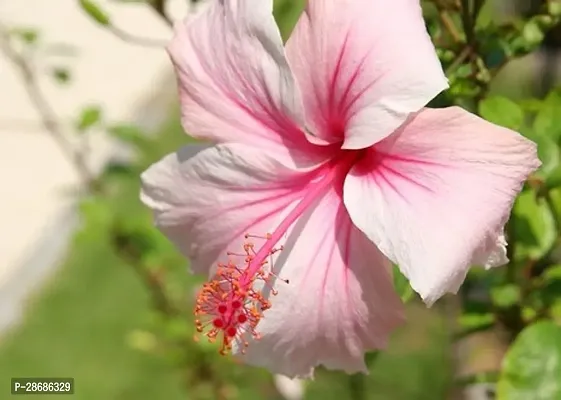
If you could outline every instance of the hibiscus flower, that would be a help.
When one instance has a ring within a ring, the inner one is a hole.
[[[457,107],[431,109],[423,107],[448,85],[424,24],[419,0],[310,0],[285,47],[272,15],[272,0],[214,0],[203,13],[177,26],[169,51],[178,77],[182,124],[192,137],[213,142],[214,146],[191,145],[162,159],[143,174],[142,201],[154,211],[156,224],[190,260],[193,272],[209,276],[198,298],[195,310],[198,330],[221,343],[221,352],[233,351],[246,361],[288,376],[309,376],[317,364],[348,372],[365,371],[364,352],[385,347],[390,333],[403,321],[403,306],[392,285],[391,266],[395,263],[428,305],[446,293],[457,291],[472,263],[490,267],[506,263],[503,229],[515,198],[529,174],[539,166],[535,144],[508,129],[490,123]]]

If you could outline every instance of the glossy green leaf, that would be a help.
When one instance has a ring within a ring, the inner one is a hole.
[[[538,322],[522,331],[506,354],[503,364],[500,378],[498,385],[497,400],[554,400],[561,399],[561,328],[551,322]]]
[[[552,211],[544,198],[539,197],[532,191],[526,191],[521,194],[516,201],[513,212],[513,220],[515,237],[510,239],[517,241],[515,257],[519,259],[539,259],[550,250],[555,242],[557,235],[555,220]]]
[[[481,116],[491,122],[515,130],[519,130],[524,122],[524,113],[521,107],[508,98],[499,96],[492,96],[481,101],[479,108],[479,112]]]

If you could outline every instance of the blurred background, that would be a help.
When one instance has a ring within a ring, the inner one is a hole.
[[[206,1],[170,0],[0,0],[0,274],[0,399],[8,398],[10,377],[75,377],[75,399],[132,400],[167,399],[387,399],[391,400],[486,399],[561,399],[561,383],[554,390],[511,392],[516,385],[499,381],[510,376],[505,354],[523,330],[538,320],[559,321],[561,291],[558,286],[526,286],[519,280],[560,279],[557,210],[561,202],[554,191],[560,183],[558,142],[539,136],[540,156],[546,158],[546,169],[532,179],[517,209],[510,235],[519,245],[509,254],[514,261],[502,272],[471,275],[460,296],[447,298],[428,310],[397,276],[396,286],[408,304],[408,324],[396,332],[388,351],[368,355],[370,376],[348,376],[320,369],[314,382],[289,381],[218,355],[214,345],[193,341],[192,302],[201,280],[186,273],[186,263],[152,226],[151,216],[138,200],[140,172],[153,162],[189,141],[178,123],[176,82],[164,46],[171,36],[172,22],[202,10]],[[427,24],[451,82],[451,91],[435,100],[434,106],[459,104],[499,124],[515,128],[533,139],[539,119],[543,131],[560,133],[561,94],[555,89],[561,67],[558,51],[561,41],[557,1],[508,0],[478,1],[444,0],[423,2]],[[275,15],[284,38],[288,37],[302,9],[302,0],[275,0]],[[557,367],[536,375],[551,374],[561,382],[561,344],[553,338],[559,352]]]

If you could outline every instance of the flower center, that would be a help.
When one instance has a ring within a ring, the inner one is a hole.
[[[210,342],[220,341],[220,354],[227,354],[235,341],[239,344],[240,350],[243,354],[248,345],[246,334],[258,340],[260,336],[256,329],[265,311],[272,306],[265,293],[278,294],[274,288],[275,280],[279,279],[288,285],[290,280],[280,278],[274,270],[274,255],[284,248],[277,243],[292,225],[316,200],[327,192],[337,178],[347,173],[361,153],[353,151],[346,151],[320,168],[302,198],[272,233],[261,235],[246,234],[242,252],[228,252],[229,259],[228,263],[219,263],[214,278],[209,282],[205,283],[198,296],[194,312],[196,319],[195,323],[197,331],[204,334]],[[257,240],[260,245],[256,251]]]

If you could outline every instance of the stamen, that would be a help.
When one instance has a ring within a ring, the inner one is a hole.
[[[339,159],[334,159],[322,168],[317,170],[317,174],[305,192],[304,196],[272,233],[261,235],[246,233],[242,252],[228,252],[229,263],[218,263],[214,279],[204,284],[198,296],[194,312],[196,317],[195,324],[197,331],[207,337],[210,342],[220,340],[220,354],[227,354],[231,349],[234,342],[240,343],[242,355],[249,344],[245,339],[249,335],[256,339],[261,337],[255,329],[263,317],[263,313],[271,307],[271,303],[263,293],[277,294],[273,280],[279,280],[287,284],[290,280],[280,278],[273,270],[274,264],[273,255],[283,250],[283,246],[275,247],[290,227],[319,197],[324,195],[332,186],[332,182],[342,180],[357,158],[356,152],[347,152]],[[256,252],[253,239],[265,241]],[[254,289],[255,281],[261,281],[260,289]]]
[[[248,344],[243,338],[247,333],[258,340],[259,336],[255,329],[258,323],[263,317],[263,312],[271,307],[270,301],[259,291],[253,289],[254,283],[259,280],[274,296],[278,292],[272,287],[271,277],[279,277],[272,272],[273,264],[273,256],[283,248],[272,248],[269,252],[269,261],[265,260],[259,263],[260,267],[252,276],[248,276],[250,264],[257,262],[253,242],[246,241],[243,246],[244,253],[227,252],[228,256],[242,258],[245,264],[243,268],[232,259],[226,264],[219,262],[215,277],[212,281],[205,283],[198,296],[194,312],[196,317],[195,324],[197,331],[207,337],[210,342],[220,340],[220,354],[227,354],[231,349],[234,341],[239,340],[243,345],[241,350],[243,354]],[[247,234],[246,238],[256,238],[268,241],[271,235],[260,236]],[[281,279],[284,283],[289,281]]]

